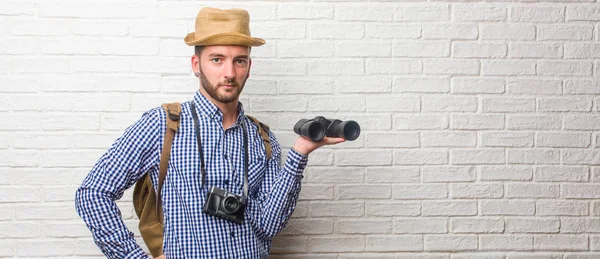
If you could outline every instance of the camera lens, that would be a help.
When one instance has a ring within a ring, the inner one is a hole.
[[[229,196],[224,199],[222,203],[222,208],[225,213],[230,214],[234,214],[239,209],[240,205],[238,201],[235,197]]]
[[[352,141],[358,138],[360,134],[360,127],[358,123],[354,121],[345,121],[340,124],[341,129],[342,127],[343,137],[344,139]]]

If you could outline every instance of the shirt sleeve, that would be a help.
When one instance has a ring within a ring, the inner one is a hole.
[[[301,188],[301,181],[303,177],[303,172],[308,160],[307,156],[305,156],[292,149],[288,153],[285,163],[281,167],[281,147],[274,136],[270,131],[270,136],[272,147],[272,158],[267,163],[266,174],[259,191],[259,201],[261,205],[260,229],[265,237],[270,239],[277,235],[283,228],[291,216],[295,208]]]
[[[92,233],[96,244],[107,258],[150,258],[135,241],[133,233],[127,229],[122,219],[120,211],[115,202],[122,197],[125,190],[131,186],[140,178],[153,167],[156,167],[159,156],[158,150],[161,131],[159,123],[160,117],[158,108],[144,113],[141,119],[127,129],[98,161],[76,192],[75,202],[77,211]]]

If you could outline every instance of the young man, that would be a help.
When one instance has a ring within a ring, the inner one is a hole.
[[[297,139],[289,153],[284,165],[280,165],[281,149],[274,135],[269,135],[272,146],[272,157],[267,160],[265,147],[255,124],[245,116],[243,106],[238,100],[251,69],[250,47],[264,45],[264,40],[251,37],[249,29],[249,15],[244,9],[222,10],[204,7],[197,15],[195,32],[185,36],[185,43],[197,49],[191,60],[192,68],[201,85],[191,101],[182,104],[180,126],[174,138],[166,178],[162,190],[162,202],[164,217],[164,227],[163,258],[268,258],[272,238],[281,231],[294,210],[300,189],[300,184],[309,153],[324,145],[344,142],[341,138],[327,138],[317,143],[301,137]],[[149,258],[135,241],[133,235],[125,226],[115,203],[129,187],[147,173],[156,187],[160,157],[166,126],[166,114],[160,107],[145,112],[140,120],[128,128],[125,132],[99,160],[76,193],[76,208],[92,233],[97,245],[108,258]],[[213,186],[239,196],[248,195],[241,224],[203,212],[203,206]],[[205,179],[201,173],[202,162],[206,170]]]

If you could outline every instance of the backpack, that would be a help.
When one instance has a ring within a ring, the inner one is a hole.
[[[150,176],[146,174],[137,181],[134,188],[133,199],[134,209],[139,219],[139,229],[143,239],[152,255],[152,256],[157,257],[163,254],[163,246],[164,222],[161,197],[162,187],[166,177],[170,154],[171,149],[175,134],[179,127],[180,121],[181,103],[168,103],[161,105],[166,114],[167,124],[159,166],[159,175],[157,192],[155,192]],[[245,115],[258,126],[258,132],[262,139],[266,149],[267,161],[271,158],[272,149],[268,132],[270,128],[252,116]]]

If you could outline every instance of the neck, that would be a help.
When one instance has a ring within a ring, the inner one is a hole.
[[[223,125],[223,129],[227,129],[232,126],[236,122],[238,115],[238,100],[228,103],[223,103],[218,101],[214,99],[203,90],[205,89],[201,89],[201,93],[211,102],[216,105],[223,115],[223,119],[222,123]]]

